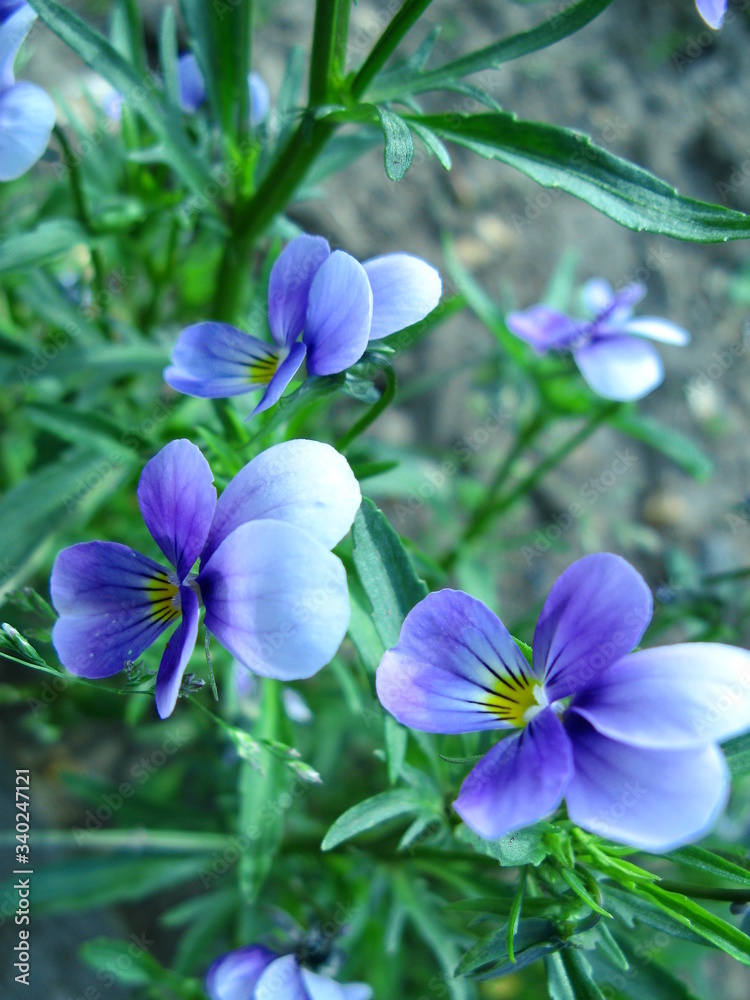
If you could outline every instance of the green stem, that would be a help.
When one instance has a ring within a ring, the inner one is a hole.
[[[356,74],[351,86],[351,96],[356,102],[364,95],[371,83],[397,48],[403,38],[418,20],[433,0],[406,0],[389,24]]]
[[[139,828],[130,830],[64,831],[34,831],[33,836],[34,849],[81,848],[100,851],[132,851],[138,853],[148,850],[162,853],[190,853],[221,850],[232,842],[228,835],[186,831],[148,830]],[[0,847],[15,842],[15,834],[1,833]]]
[[[317,0],[314,27],[309,83],[309,106],[313,107],[325,104],[332,98],[334,80],[338,73],[342,54],[345,56],[350,0]],[[341,51],[343,34],[343,54]]]
[[[750,574],[750,567],[746,567],[715,574],[708,575],[703,577],[701,582],[705,585],[711,585],[719,583],[732,581],[747,578]]]
[[[396,394],[397,384],[396,373],[391,365],[383,369],[386,377],[386,384],[380,397],[360,419],[354,423],[350,429],[335,442],[336,449],[343,453],[354,440],[367,429],[392,402]]]

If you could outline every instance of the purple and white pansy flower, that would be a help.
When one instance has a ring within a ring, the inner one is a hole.
[[[165,379],[175,390],[198,397],[222,398],[262,389],[263,394],[253,413],[263,412],[277,401],[305,361],[309,375],[330,375],[342,372],[362,358],[369,341],[383,338],[424,318],[436,307],[443,291],[438,270],[417,257],[402,253],[386,254],[361,263],[344,251],[332,251],[324,237],[302,234],[290,242],[280,254],[271,271],[268,294],[268,321],[273,343],[268,343],[221,322],[201,322],[183,330],[172,353],[173,364],[165,370]]]
[[[371,1000],[374,991],[367,985],[362,983],[339,984],[329,977],[311,971],[301,966],[294,954],[280,955],[264,946],[255,944],[227,953],[216,960],[210,968],[206,977],[206,992],[211,1000]]]
[[[586,320],[577,319],[542,304],[509,314],[506,319],[507,326],[514,335],[528,342],[540,353],[555,351],[571,353],[582,375],[594,392],[607,399],[630,402],[644,397],[663,382],[664,370],[660,355],[648,341],[653,340],[676,346],[683,346],[691,340],[689,333],[672,322],[649,316],[632,317],[632,309],[645,295],[647,290],[643,284],[633,283],[616,292],[602,279],[593,279],[583,287],[583,304],[591,318]]]
[[[696,6],[700,15],[707,24],[717,31],[721,26],[727,9],[727,0],[696,0]]]
[[[52,101],[45,91],[30,82],[16,82],[14,72],[15,59],[37,16],[29,4],[15,0],[0,0],[0,181],[14,180],[26,173],[41,157],[47,148],[55,120],[55,110]]]
[[[60,616],[53,629],[53,643],[64,666],[74,674],[96,679],[113,675],[136,659],[172,625],[177,625],[164,650],[156,680],[156,706],[162,719],[173,712],[185,670],[196,642],[201,608],[205,608],[205,626],[242,665],[259,675],[288,680],[310,677],[331,660],[346,633],[350,613],[344,564],[330,551],[348,531],[361,501],[359,486],[346,460],[328,444],[298,439],[271,447],[250,461],[231,481],[218,499],[210,467],[199,449],[184,438],[167,444],[143,469],[138,488],[138,501],[146,526],[168,562],[168,568],[122,544],[98,541],[77,544],[60,552],[53,567],[50,589],[53,603]]]
[[[545,603],[535,631],[531,664],[498,618],[483,603],[460,591],[444,590],[427,596],[405,618],[397,646],[386,652],[375,676],[379,701],[399,722],[416,729],[444,734],[488,730],[515,730],[485,754],[466,778],[454,806],[465,823],[480,836],[491,840],[551,816],[565,799],[570,820],[599,835],[647,851],[662,852],[697,839],[709,830],[727,800],[730,778],[718,743],[750,728],[750,651],[715,643],[679,644],[634,652],[652,616],[652,596],[644,580],[622,557],[597,553],[578,560],[556,581]]]

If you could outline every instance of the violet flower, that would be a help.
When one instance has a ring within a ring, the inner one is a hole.
[[[54,104],[44,90],[29,82],[16,82],[13,68],[17,53],[36,19],[36,13],[27,3],[14,0],[0,0],[0,181],[14,180],[26,173],[41,157],[47,148],[55,120]]]
[[[180,91],[180,100],[183,110],[189,113],[195,113],[204,103],[207,97],[205,80],[195,57],[191,52],[181,54],[178,60],[178,76]],[[265,120],[270,109],[270,94],[264,79],[254,70],[248,76],[248,82],[250,102],[250,122],[252,126],[257,126]]]
[[[610,400],[633,401],[647,395],[663,381],[664,373],[662,362],[656,350],[644,338],[679,346],[689,343],[690,334],[672,322],[649,316],[631,318],[632,309],[646,294],[646,287],[635,282],[616,293],[604,279],[592,279],[583,288],[584,307],[594,317],[589,320],[575,319],[542,304],[507,316],[506,323],[512,333],[531,344],[540,353],[559,351],[570,352],[587,383],[599,395]]]
[[[708,25],[717,31],[721,26],[726,12],[727,4],[727,0],[695,0],[698,11],[701,16]]]
[[[405,619],[397,646],[385,653],[376,675],[378,698],[399,722],[419,730],[442,733],[518,729],[517,733],[498,742],[476,765],[465,780],[454,807],[466,824],[479,835],[492,840],[552,815],[564,798],[571,821],[606,838],[648,851],[663,852],[701,837],[711,826],[728,797],[728,768],[717,743],[750,728],[750,652],[716,643],[679,644],[630,653],[642,637],[652,615],[652,596],[644,580],[626,561],[612,554],[595,554],[578,560],[556,581],[543,608],[535,631],[531,666],[499,619],[481,602],[460,591],[444,590],[427,596]]]
[[[424,318],[438,304],[443,286],[437,269],[417,257],[397,252],[370,259],[362,264],[343,251],[332,251],[324,237],[301,234],[290,242],[280,254],[271,271],[268,295],[268,321],[273,341],[272,345],[226,324],[208,321],[190,326],[181,333],[172,354],[173,365],[163,373],[167,382],[180,392],[198,397],[223,398],[263,388],[264,392],[253,414],[266,410],[278,400],[304,361],[310,375],[332,375],[343,371],[361,358],[370,340],[382,338]]]
[[[302,967],[293,953],[282,956],[257,943],[223,955],[212,964],[206,976],[206,989],[210,1000],[371,1000],[374,991],[367,985],[362,983],[339,984],[328,977],[310,971]]]
[[[348,531],[361,500],[359,487],[346,460],[327,444],[301,439],[279,444],[258,455],[236,475],[217,501],[211,468],[198,448],[185,439],[171,442],[145,465],[138,487],[138,501],[146,526],[172,568],[166,568],[125,545],[99,541],[76,544],[59,553],[51,573],[51,599],[60,616],[51,636],[62,664],[74,674],[96,679],[113,675],[142,654],[171,624],[178,626],[166,644],[156,679],[156,708],[163,719],[173,712],[185,669],[196,642],[201,604],[205,607],[205,626],[236,659],[256,674],[288,680],[310,677],[331,660],[344,636],[350,619],[345,567],[330,550]]]

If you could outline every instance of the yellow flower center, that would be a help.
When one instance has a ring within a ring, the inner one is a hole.
[[[549,704],[543,685],[531,678],[524,675],[508,675],[497,678],[492,697],[488,701],[488,707],[503,721],[515,727],[523,727],[540,711]]]
[[[181,610],[179,598],[179,586],[170,580],[166,574],[160,574],[153,577],[147,588],[153,605],[152,612],[154,620],[169,622],[180,616]]]

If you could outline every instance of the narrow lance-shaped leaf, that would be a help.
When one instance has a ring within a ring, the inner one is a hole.
[[[454,113],[433,115],[405,116],[406,121],[423,125],[439,135],[487,158],[496,159],[517,169],[543,186],[563,190],[584,201],[627,228],[670,236],[684,241],[703,243],[723,242],[750,237],[750,217],[744,213],[681,196],[673,187],[651,173],[597,146],[585,134],[548,124],[518,120],[512,113],[497,112],[472,115]]]
[[[409,127],[404,119],[386,108],[378,106],[377,110],[384,136],[384,156],[386,172],[389,178],[396,181],[401,180],[412,163],[414,152],[413,141]]]

